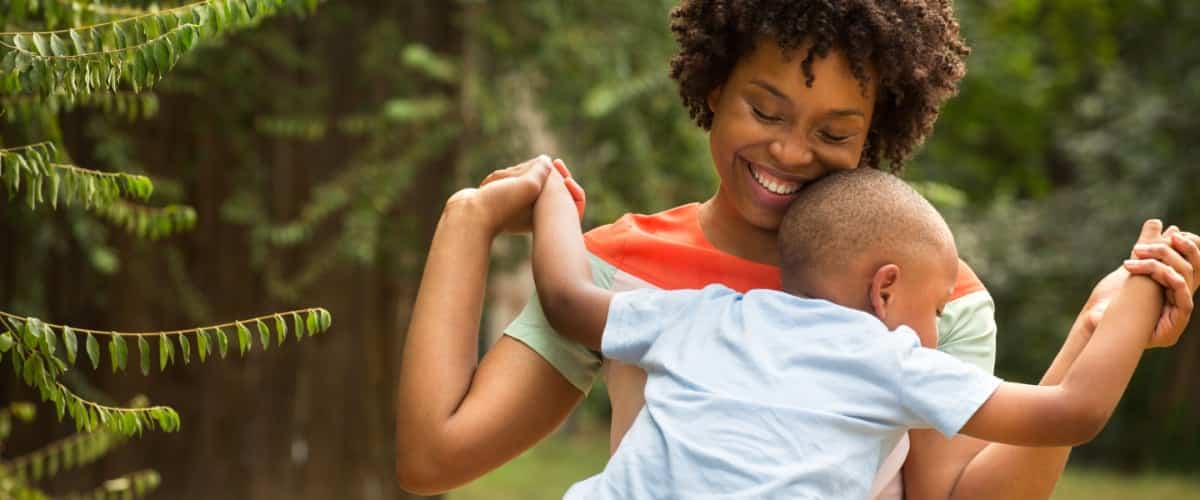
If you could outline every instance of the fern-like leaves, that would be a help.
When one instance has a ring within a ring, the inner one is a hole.
[[[112,93],[94,93],[73,98],[64,94],[47,96],[31,95],[24,95],[0,97],[0,111],[10,123],[25,123],[44,111],[53,114],[73,110],[78,107],[97,109],[106,113],[126,117],[131,121],[153,117],[158,112],[159,104],[158,97],[154,93],[144,92],[140,94],[124,91]]]
[[[23,317],[0,311],[0,362],[9,358],[15,372],[27,385],[38,389],[43,400],[53,403],[59,420],[69,415],[81,431],[106,429],[128,435],[156,428],[169,432],[177,430],[180,424],[178,414],[169,407],[124,408],[103,405],[78,396],[57,380],[84,357],[95,370],[104,362],[103,350],[107,351],[107,361],[114,373],[129,368],[131,350],[136,347],[136,361],[145,375],[156,363],[160,371],[180,361],[187,365],[194,357],[202,363],[215,354],[225,358],[230,349],[231,334],[241,356],[252,349],[257,338],[260,349],[266,350],[273,344],[280,345],[288,338],[289,326],[296,339],[326,331],[331,326],[331,315],[323,308],[310,308],[257,317],[218,325],[183,330],[131,333],[78,329],[63,325],[53,325],[31,317]]]
[[[117,91],[121,82],[126,82],[136,91],[150,87],[179,62],[181,56],[194,48],[198,42],[234,30],[254,25],[285,7],[307,8],[310,3],[296,0],[203,0],[185,5],[93,25],[53,31],[0,33],[0,93],[80,96],[99,91]]]
[[[161,482],[161,476],[154,470],[143,470],[108,480],[98,487],[89,492],[72,493],[63,496],[61,500],[121,500],[140,499],[157,489]]]
[[[197,217],[193,207],[182,205],[169,205],[162,207],[155,207],[147,206],[122,200],[116,200],[108,205],[97,208],[96,212],[102,217],[114,224],[139,238],[155,240],[189,230],[195,226]]]
[[[7,187],[10,198],[15,197],[23,184],[26,204],[32,209],[43,203],[49,203],[56,209],[60,200],[68,204],[77,203],[88,207],[108,205],[122,196],[138,200],[147,200],[153,190],[153,184],[147,177],[122,173],[109,173],[58,163],[58,152],[53,143],[43,142],[26,146],[0,150],[0,182]]]

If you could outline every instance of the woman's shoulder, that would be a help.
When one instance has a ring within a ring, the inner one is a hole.
[[[710,246],[704,238],[699,225],[699,203],[689,203],[651,214],[627,213],[611,223],[594,228],[586,233],[585,238],[589,246],[610,244],[615,241],[640,236],[699,246]]]
[[[626,214],[613,223],[595,228],[584,235],[588,250],[596,257],[616,268],[617,272],[655,287],[667,289],[694,288],[698,289],[712,283],[719,283],[741,292],[754,288],[780,288],[779,268],[745,260],[722,252],[711,245],[704,236],[699,223],[699,203],[690,203],[652,214]]]
[[[957,280],[951,296],[951,300],[957,299],[974,293],[986,291],[986,288],[978,276],[970,266],[963,260],[959,258],[959,270]]]

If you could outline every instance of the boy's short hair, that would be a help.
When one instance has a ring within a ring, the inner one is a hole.
[[[680,94],[693,119],[705,130],[711,127],[713,115],[706,102],[711,90],[725,84],[738,61],[754,48],[755,41],[764,38],[774,39],[785,51],[802,47],[811,40],[808,51],[795,54],[811,86],[813,58],[823,57],[832,49],[845,53],[853,73],[865,90],[869,77],[868,66],[876,70],[878,88],[874,117],[859,165],[880,168],[885,159],[896,172],[930,132],[943,103],[957,92],[958,83],[965,74],[965,59],[970,50],[961,37],[950,0],[892,1],[858,0],[682,0],[671,12],[671,29],[680,47],[671,62],[671,77],[678,83]]]
[[[953,245],[953,237],[945,221],[933,206],[910,186],[894,175],[873,169],[860,168],[831,174],[812,184],[805,186],[786,212],[779,229],[779,246],[784,290],[794,293],[807,294],[817,286],[834,276],[851,271],[859,259],[873,258],[872,266],[905,262],[915,258],[927,258],[942,254],[947,245]]]

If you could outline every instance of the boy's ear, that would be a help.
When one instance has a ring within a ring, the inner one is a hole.
[[[872,311],[880,320],[886,322],[888,309],[893,304],[900,272],[899,266],[892,264],[886,264],[877,269],[871,280],[869,298]]]
[[[724,86],[718,85],[711,90],[707,97],[706,102],[710,111],[715,113],[715,109],[720,99],[721,93]]]

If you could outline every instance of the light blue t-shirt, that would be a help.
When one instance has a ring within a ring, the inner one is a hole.
[[[646,403],[603,472],[570,488],[565,499],[701,499],[705,498],[838,499],[866,498],[877,467],[909,428],[932,427],[952,437],[999,386],[1000,380],[945,353],[921,347],[915,332],[905,326],[891,332],[874,316],[822,300],[806,299],[771,290],[753,290],[743,295],[718,284],[699,290],[638,290],[614,295],[601,345],[604,356],[638,365],[647,371]]]

